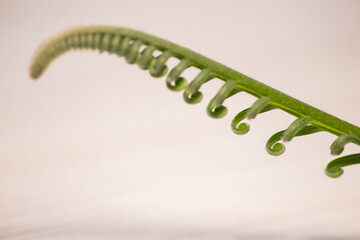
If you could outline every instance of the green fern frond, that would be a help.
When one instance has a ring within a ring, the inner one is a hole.
[[[282,140],[286,142],[290,141],[295,137],[312,134],[323,130],[339,137],[331,146],[331,154],[336,155],[341,153],[345,144],[351,142],[360,146],[360,128],[304,103],[236,71],[188,49],[160,38],[135,30],[124,28],[101,26],[90,26],[72,29],[56,36],[44,43],[38,51],[31,65],[31,77],[35,79],[40,77],[52,60],[71,49],[94,49],[124,57],[129,64],[137,64],[142,69],[147,69],[153,77],[161,77],[167,74],[168,70],[166,63],[171,58],[180,59],[179,64],[170,71],[166,79],[166,84],[169,89],[175,91],[184,90],[184,99],[187,103],[194,104],[200,102],[203,94],[199,91],[203,84],[215,78],[223,80],[224,84],[208,105],[207,110],[210,117],[220,118],[226,115],[227,109],[223,104],[226,99],[240,92],[246,92],[258,98],[252,106],[236,115],[231,124],[233,132],[237,134],[246,134],[250,129],[248,124],[242,122],[245,118],[252,119],[259,114],[275,109],[280,109],[298,118],[284,130],[273,135],[266,143],[266,151],[273,155],[281,155],[285,150],[284,144],[278,141]],[[328,164],[325,173],[331,177],[339,177],[343,172],[342,167],[354,164],[360,163],[360,154],[355,154],[336,159]],[[184,71],[190,67],[194,67],[200,70],[199,74],[188,84],[185,78],[181,76]],[[161,51],[160,56],[154,57],[154,51]]]

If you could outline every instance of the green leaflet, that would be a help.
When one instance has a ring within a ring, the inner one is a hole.
[[[38,51],[31,65],[31,77],[35,79],[40,77],[53,59],[71,49],[94,49],[124,57],[129,64],[137,64],[141,69],[148,70],[153,77],[161,77],[167,74],[168,70],[166,63],[171,58],[176,58],[180,60],[179,64],[170,71],[166,79],[166,84],[169,89],[175,91],[184,90],[184,99],[187,103],[194,104],[200,102],[202,98],[202,94],[199,90],[204,83],[216,78],[224,81],[224,85],[210,102],[207,109],[209,115],[216,118],[220,118],[227,114],[227,109],[223,104],[226,99],[240,92],[247,92],[259,99],[249,108],[242,111],[234,117],[231,125],[234,133],[244,134],[250,130],[249,125],[241,122],[244,118],[253,119],[260,114],[275,109],[279,109],[293,115],[297,118],[286,130],[277,133],[270,137],[266,145],[266,150],[273,155],[281,155],[285,150],[285,145],[279,142],[282,138],[284,142],[290,141],[295,137],[312,134],[321,131],[326,131],[339,137],[331,147],[331,153],[336,155],[341,153],[345,144],[351,142],[360,146],[360,128],[304,103],[221,64],[183,47],[160,38],[135,30],[124,28],[101,26],[90,26],[71,29],[52,38],[43,44]],[[341,167],[359,163],[359,155],[356,154],[336,159],[329,163],[325,171],[330,177],[339,177],[342,173]],[[190,67],[194,67],[200,70],[199,74],[189,83],[180,75]],[[155,50],[160,51],[160,55],[155,58],[153,54]]]

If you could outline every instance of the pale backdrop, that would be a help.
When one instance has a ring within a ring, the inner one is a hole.
[[[266,140],[274,133],[287,127],[295,118],[280,111],[263,114],[251,123],[251,130],[246,136],[235,136],[230,129],[230,121],[236,113],[250,106],[256,99],[248,94],[239,94],[226,101],[230,113],[223,120],[213,120],[206,115],[206,105],[222,84],[216,81],[203,86],[204,100],[199,105],[191,106],[182,101],[182,94],[170,92],[165,85],[165,79],[152,79],[148,73],[114,56],[89,52],[71,52],[57,59],[38,82],[31,81],[28,72],[33,54],[40,44],[49,37],[68,28],[82,25],[97,24],[129,27],[156,35],[190,48],[275,88],[355,124],[360,126],[359,94],[360,80],[360,1],[167,1],[64,0],[60,1],[30,0],[0,0],[0,67],[0,239],[230,239],[360,239],[360,166],[346,168],[343,177],[335,180],[324,176],[323,169],[332,158],[328,148],[336,136],[325,133],[298,138],[287,145],[287,151],[280,157],[268,156],[264,147]],[[355,153],[360,148],[349,145],[344,153]],[[185,74],[190,78],[195,74],[191,71]]]

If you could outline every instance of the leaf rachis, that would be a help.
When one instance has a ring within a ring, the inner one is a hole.
[[[236,71],[195,52],[163,39],[135,30],[124,28],[101,26],[90,26],[72,29],[56,36],[44,43],[38,51],[31,65],[30,74],[35,79],[41,75],[53,59],[71,49],[95,49],[125,57],[126,61],[131,64],[137,63],[141,69],[148,69],[152,77],[162,77],[168,73],[167,60],[173,57],[180,60],[179,64],[170,71],[166,79],[167,86],[170,90],[177,91],[184,90],[184,101],[192,104],[200,102],[203,94],[199,91],[201,85],[212,79],[217,78],[226,82],[209,104],[207,111],[210,116],[217,118],[223,117],[227,111],[223,103],[228,98],[241,91],[246,92],[259,99],[249,108],[242,111],[234,117],[231,125],[234,133],[243,134],[249,131],[249,124],[240,122],[246,118],[253,119],[259,114],[275,109],[280,109],[298,118],[288,128],[273,135],[266,144],[266,150],[273,155],[281,155],[285,150],[284,143],[278,143],[281,139],[285,142],[290,140],[294,137],[312,134],[321,131],[326,131],[339,137],[331,147],[331,154],[341,154],[345,144],[351,142],[360,146],[360,128],[302,102]],[[328,164],[325,173],[331,177],[338,177],[343,173],[341,167],[360,163],[360,154],[354,154],[334,160]],[[201,72],[189,84],[181,75],[188,67],[197,67]],[[162,52],[157,58],[153,55],[156,50]],[[140,52],[141,47],[146,47]]]

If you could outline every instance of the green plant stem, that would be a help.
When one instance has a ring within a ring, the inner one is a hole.
[[[148,70],[153,77],[163,77],[169,70],[166,63],[170,58],[174,57],[180,60],[179,64],[171,70],[166,79],[167,86],[170,90],[177,91],[184,90],[183,96],[185,101],[191,104],[201,102],[202,94],[199,90],[201,85],[212,79],[217,78],[226,82],[208,104],[207,111],[209,116],[216,118],[222,117],[226,114],[227,110],[223,103],[226,99],[239,92],[246,92],[258,98],[251,107],[242,111],[235,116],[232,122],[232,131],[237,134],[246,134],[250,128],[248,124],[240,122],[246,117],[251,120],[257,115],[273,109],[281,109],[298,118],[286,129],[275,134],[266,142],[266,149],[270,155],[281,155],[285,150],[285,145],[279,142],[282,138],[283,142],[290,141],[293,137],[307,135],[322,131],[326,131],[339,136],[331,146],[331,154],[336,155],[341,153],[348,142],[360,145],[360,128],[302,102],[223,65],[188,49],[160,38],[138,31],[124,28],[101,26],[92,26],[72,29],[54,37],[41,46],[37,53],[31,66],[31,77],[38,78],[54,58],[71,49],[97,49],[125,57],[126,61],[130,64],[137,64],[141,69]],[[339,177],[343,172],[341,167],[360,163],[359,159],[360,153],[332,160],[324,172],[331,177]],[[201,70],[189,85],[181,75],[188,67],[195,67]],[[153,55],[156,50],[162,53],[156,57]],[[144,45],[145,49],[141,50]]]
[[[92,26],[73,29],[55,37],[44,45],[39,51],[39,57],[41,57],[41,51],[46,51],[46,48],[50,46],[57,41],[67,36],[84,33],[102,33],[119,34],[127,36],[133,39],[140,39],[144,44],[151,45],[162,51],[169,50],[173,56],[182,59],[187,59],[192,65],[201,69],[210,69],[213,76],[225,81],[234,81],[235,86],[257,97],[268,97],[269,103],[297,117],[305,116],[309,118],[309,123],[316,125],[338,136],[347,133],[351,133],[360,139],[360,128],[311,106],[270,87],[236,71],[208,58],[188,49],[160,38],[138,31],[125,28],[102,26]],[[32,72],[32,77],[37,78],[42,72],[41,70],[39,74]]]

